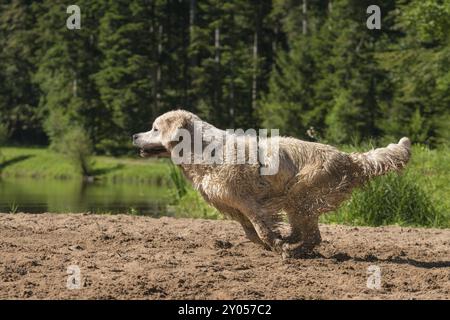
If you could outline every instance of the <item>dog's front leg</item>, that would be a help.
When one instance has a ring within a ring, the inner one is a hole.
[[[263,246],[266,250],[270,250],[272,248],[262,241],[258,235],[253,225],[243,212],[237,209],[226,205],[222,203],[215,203],[215,207],[227,217],[240,223],[243,228],[247,238],[254,243]]]
[[[241,222],[241,224],[243,228],[247,238],[254,243],[263,246],[266,250],[270,250],[270,247],[260,239],[255,229],[251,223],[249,222],[251,221],[247,221],[245,222]]]
[[[258,237],[265,247],[269,248],[274,251],[281,253],[283,252],[283,246],[284,242],[281,236],[278,231],[271,229],[272,223],[271,225],[270,221],[272,214],[266,210],[254,204],[248,204],[241,207],[240,210],[250,222],[252,226]]]

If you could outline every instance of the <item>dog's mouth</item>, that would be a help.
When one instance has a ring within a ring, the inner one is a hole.
[[[166,148],[162,145],[147,145],[141,148],[140,149],[140,156],[144,158],[151,157],[167,157],[170,155]]]

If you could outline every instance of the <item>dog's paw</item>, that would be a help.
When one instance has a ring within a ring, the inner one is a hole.
[[[282,246],[282,250],[281,255],[283,260],[290,259],[295,257],[295,250],[293,250],[292,246],[288,243],[284,243]]]
[[[313,258],[319,256],[320,256],[320,254],[314,251],[315,250],[311,247],[306,245],[302,242],[297,242],[299,243],[286,243],[283,245],[282,256],[283,259],[290,259],[309,258]]]
[[[282,253],[283,251],[283,247],[286,243],[281,239],[277,238],[279,239],[275,239],[273,247],[274,251],[279,252],[277,253]]]

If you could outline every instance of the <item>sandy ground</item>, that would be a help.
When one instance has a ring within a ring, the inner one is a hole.
[[[215,221],[165,218],[157,219],[124,215],[110,216],[70,214],[0,214],[0,298],[59,299],[309,299],[450,299],[450,230],[389,227],[372,228],[321,225],[323,242],[315,255],[306,259],[286,260],[247,241],[239,225],[231,221]],[[68,268],[75,264],[80,270],[80,289],[67,289]],[[381,289],[368,289],[367,281],[371,274],[367,269],[375,264],[381,272]]]

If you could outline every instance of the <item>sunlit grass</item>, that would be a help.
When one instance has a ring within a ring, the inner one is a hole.
[[[425,146],[415,144],[412,149],[412,157],[406,169],[400,174],[392,174],[372,180],[367,186],[355,190],[350,200],[344,203],[336,212],[321,217],[321,222],[338,223],[357,225],[380,225],[391,224],[417,226],[442,227],[450,227],[450,149],[444,148],[431,150]],[[357,147],[351,146],[344,146],[345,151],[367,151],[371,146],[366,145]]]
[[[73,164],[71,161],[62,155],[45,148],[27,148],[5,147],[2,149],[3,159],[1,163],[2,168],[1,172],[2,176],[15,177],[62,179],[81,179],[82,175]],[[166,186],[169,182],[169,170],[168,161],[153,159],[126,158],[117,158],[101,156],[93,156],[92,173],[96,180],[115,182],[147,182]]]
[[[19,207],[17,203],[14,202],[10,204],[9,214],[10,212],[10,214],[14,214],[18,212]]]
[[[437,209],[428,193],[419,182],[420,178],[415,174],[410,171],[400,175],[392,173],[382,177],[378,177],[369,182],[365,187],[354,190],[351,199],[343,204],[335,213],[322,216],[322,222],[337,223],[341,224],[374,226],[389,225],[437,227],[450,227],[449,217],[445,215],[443,211]]]

